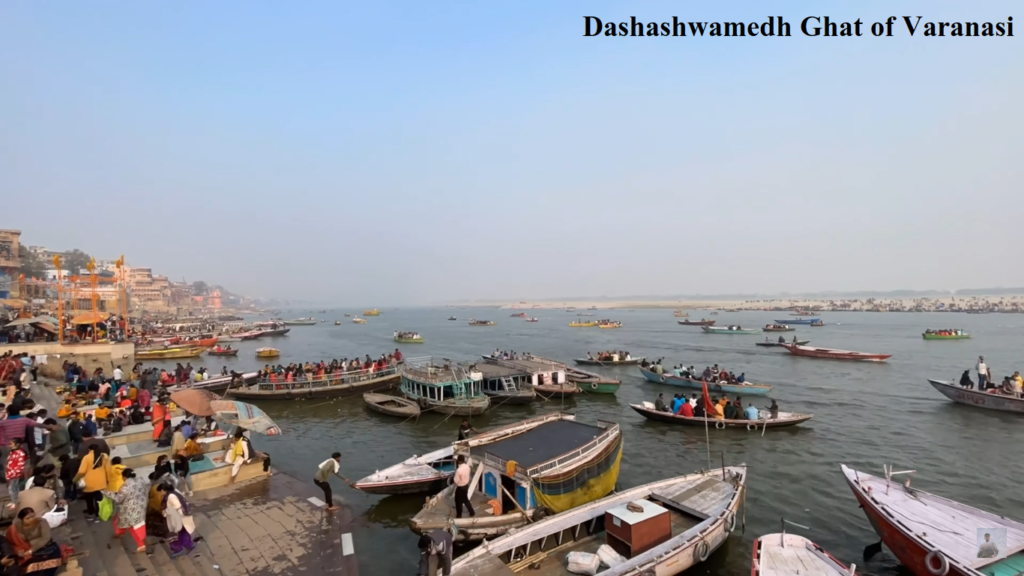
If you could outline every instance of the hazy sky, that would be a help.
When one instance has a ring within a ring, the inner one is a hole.
[[[305,298],[350,305],[415,304],[470,298],[524,299],[557,296],[1024,286],[1021,252],[1024,158],[1021,110],[1024,16],[1017,1],[946,2],[860,3],[763,2],[5,2],[0,9],[0,187],[5,209],[0,227],[22,229],[24,243],[58,249],[82,248],[100,258],[125,258],[177,279],[204,279],[253,296]],[[869,23],[907,14],[934,21],[1002,21],[1017,16],[1014,38],[909,38],[901,21],[892,38],[804,38],[798,24],[808,14]],[[583,15],[612,20],[764,21],[769,14],[782,16],[793,26],[791,38],[584,38]]]

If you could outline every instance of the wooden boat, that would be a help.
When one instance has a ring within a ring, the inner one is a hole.
[[[790,315],[795,316],[813,316],[816,314],[813,312],[809,312],[801,310],[797,310],[797,311],[790,313]]]
[[[470,366],[444,359],[425,358],[406,359],[400,370],[401,380],[400,389],[405,396],[417,402],[423,411],[431,410],[440,413],[464,416],[482,414],[490,405],[490,398],[482,392],[481,386],[482,374],[476,371]]]
[[[770,324],[765,326],[762,330],[765,332],[788,332],[795,331],[795,329],[787,325],[774,324]]]
[[[470,320],[469,323],[470,326],[494,326],[496,323],[492,321],[484,320]]]
[[[256,357],[264,359],[276,358],[280,356],[279,350],[273,348],[265,347],[264,348],[260,348],[255,351]]]
[[[232,387],[242,387],[254,384],[258,381],[258,372],[247,372],[249,373],[221,376],[216,376],[209,379],[194,383],[190,385],[179,385],[163,387],[169,393],[187,389],[200,389],[209,391],[218,394],[222,394]]]
[[[593,327],[598,326],[598,323],[594,321],[576,321],[568,323],[570,327],[580,328]]]
[[[526,319],[526,322],[532,323],[536,323],[540,321],[537,319],[539,318],[534,317]]]
[[[263,335],[263,332],[259,330],[252,330],[252,331],[237,333],[234,335],[242,341],[247,341],[256,339]]]
[[[519,313],[514,313],[510,314],[510,317],[515,318],[525,318],[527,317],[526,313],[521,312]]]
[[[238,352],[238,349],[223,349],[219,350],[211,349],[207,349],[207,355],[212,356],[237,356]]]
[[[345,312],[344,317],[351,317],[351,314],[347,313],[346,314]]]
[[[419,406],[414,402],[405,398],[396,396],[374,393],[364,393],[363,398],[367,408],[380,413],[392,416],[407,418],[411,418],[419,416],[421,412]]]
[[[795,356],[809,357],[826,359],[882,362],[893,356],[890,354],[881,354],[860,352],[832,349],[811,347],[791,344],[786,344],[782,346]]]
[[[618,476],[622,450],[622,438],[618,424],[599,421],[597,426],[577,422],[574,415],[557,413],[520,422],[455,444],[455,455],[466,455],[473,474],[469,499],[476,513],[474,517],[451,518],[451,511],[454,501],[454,484],[428,500],[423,508],[409,523],[413,531],[421,534],[455,525],[457,541],[473,541],[500,536],[511,529],[526,526],[540,506],[559,513],[603,497],[614,490]],[[489,501],[497,502],[493,509]]]
[[[424,343],[424,339],[422,336],[416,335],[416,337],[406,336],[401,336],[397,332],[393,339],[395,342],[400,343],[415,344]]]
[[[675,317],[681,317],[679,318],[688,317],[688,313],[685,313],[681,310],[675,310],[673,313]]]
[[[282,322],[274,321],[270,322],[264,322],[256,323],[255,325],[257,333],[257,337],[273,337],[286,335],[291,329]]]
[[[548,399],[559,398],[565,398],[574,396],[581,391],[576,384],[569,382],[554,383],[550,382],[543,384],[539,384],[532,386],[538,395]]]
[[[678,324],[686,326],[698,326],[702,327],[707,326],[712,326],[716,324],[716,320],[703,320],[698,321],[682,320],[684,321],[677,321]]]
[[[400,463],[376,472],[356,482],[354,488],[370,494],[412,494],[439,491],[444,488],[456,469],[453,445],[419,456],[414,456]]]
[[[924,340],[955,340],[970,339],[971,335],[967,332],[961,331],[950,333],[939,333],[939,331],[927,331],[921,335]]]
[[[841,469],[847,482],[876,533],[907,570],[917,576],[939,575],[960,576],[998,576],[1019,574],[1024,565],[1024,524],[997,514],[991,513],[911,487],[908,479],[905,485],[892,477],[900,473],[887,468],[883,479],[841,465]],[[1005,551],[1000,545],[1000,557],[980,558],[978,535],[992,529],[1006,529]]]
[[[242,339],[231,335],[230,336],[220,335],[218,338],[217,343],[234,343],[242,341]]]
[[[317,320],[313,318],[301,318],[297,319],[289,320],[282,322],[286,325],[293,326],[300,326],[315,325],[317,324]]]
[[[794,342],[782,342],[772,341],[760,342],[756,343],[757,346],[764,347],[782,347],[786,344],[794,344],[798,345],[803,346],[809,343],[809,340],[798,340]]]
[[[783,533],[764,535],[754,541],[751,576],[855,576],[855,566],[848,568],[815,543],[800,535]]]
[[[226,394],[232,398],[242,400],[284,400],[318,398],[338,398],[355,396],[368,392],[374,392],[394,388],[400,377],[397,368],[393,367],[373,373],[365,373],[359,370],[327,375],[321,378],[304,379],[292,382],[286,382],[276,379],[263,378],[253,385],[231,389]]]
[[[709,428],[721,429],[730,428],[745,428],[749,431],[760,430],[764,428],[774,428],[794,426],[812,419],[814,414],[805,414],[782,412],[778,412],[778,418],[772,419],[769,412],[761,409],[759,420],[735,419],[723,419],[682,416],[656,410],[653,403],[644,401],[640,404],[629,404],[632,409],[649,420],[689,426],[697,426],[704,427],[706,422]]]
[[[610,367],[613,366],[627,366],[638,365],[646,358],[642,357],[634,358],[614,360],[599,360],[595,358],[578,358],[572,360],[579,365],[590,365]]]
[[[820,318],[815,317],[813,318],[803,318],[777,319],[772,320],[778,324],[803,325],[810,325],[816,322],[820,322]]]
[[[481,388],[484,394],[491,398],[491,408],[507,404],[516,405],[532,403],[536,398],[536,392],[533,387],[531,374],[521,369],[495,364],[485,363],[475,367],[481,374]]]
[[[602,329],[616,329],[622,327],[622,322],[599,322],[598,327]]]
[[[336,320],[334,323],[334,325],[338,326],[341,325],[341,321],[340,320]]]
[[[599,572],[600,576],[665,576],[680,573],[703,562],[726,541],[739,524],[737,519],[745,491],[746,466],[737,466],[670,478],[628,489],[533,523],[505,536],[484,543],[457,559],[452,568],[453,576],[516,574],[550,576],[569,576],[566,556],[573,552],[594,553],[605,542],[625,558],[622,562]],[[630,533],[638,535],[639,524],[627,529],[630,520],[636,522],[644,520],[644,534],[651,538],[651,545],[632,551]],[[630,503],[643,508],[642,513],[631,512],[627,508]]]
[[[357,317],[353,318],[352,323],[357,324],[366,324],[366,320],[362,318]]]
[[[1024,399],[1018,398],[1005,394],[962,388],[955,382],[947,382],[939,380],[929,379],[928,381],[935,389],[954,402],[979,408],[1024,414]]]
[[[450,321],[457,321],[457,317],[453,316],[451,316],[447,319]]]
[[[816,321],[811,323],[810,326],[813,327],[822,327],[826,325],[822,322],[823,321],[818,320]]]
[[[380,312],[377,308],[373,309],[364,310],[363,315],[365,316],[369,316],[371,317],[380,315]]]
[[[765,384],[760,384],[748,382],[738,383],[707,382],[709,392],[744,396],[749,395],[766,395],[771,392],[772,386]],[[685,378],[673,373],[666,373],[659,375],[648,369],[639,367],[641,374],[650,382],[672,385],[690,389],[703,390],[703,381],[689,378]]]
[[[761,332],[761,328],[751,329],[744,329],[738,326],[720,327],[704,326],[700,329],[706,333],[711,334],[743,334],[747,335],[752,334],[756,334]]]
[[[177,359],[192,358],[200,356],[206,350],[206,346],[174,346],[176,347],[162,348],[141,349],[135,350],[135,356],[136,360],[156,360]]]

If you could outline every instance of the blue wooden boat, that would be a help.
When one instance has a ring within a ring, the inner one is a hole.
[[[740,383],[732,383],[708,382],[708,392],[745,396],[743,395],[766,395],[771,392],[772,386],[764,384],[757,384],[748,382]],[[703,386],[701,380],[680,377],[677,372],[671,371],[659,375],[652,371],[641,367],[640,372],[648,381],[656,383],[677,386],[691,389],[702,390]]]
[[[777,319],[773,321],[778,324],[801,325],[809,325],[814,323],[820,321],[820,318],[814,317],[808,317],[804,318],[797,318],[783,319],[781,320]]]

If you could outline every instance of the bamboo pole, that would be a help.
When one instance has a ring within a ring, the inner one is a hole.
[[[97,295],[96,291],[97,283],[97,279],[95,271],[95,260],[93,259],[86,265],[90,273],[90,291],[92,314],[92,341],[97,342],[97,328],[96,315],[98,314],[97,307]]]
[[[64,340],[63,336],[64,328],[63,330],[64,323],[63,312],[62,277],[61,263],[58,255],[53,256],[53,262],[57,270],[57,288],[58,310],[58,341],[62,344]]]

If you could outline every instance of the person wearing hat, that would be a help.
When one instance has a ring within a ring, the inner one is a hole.
[[[419,541],[420,557],[419,576],[430,576],[430,558],[435,555],[438,560],[438,567],[440,575],[447,576],[451,575],[453,538],[451,533],[446,530],[436,529],[429,534],[422,534]]]

